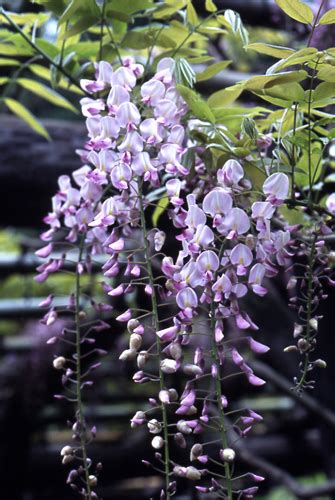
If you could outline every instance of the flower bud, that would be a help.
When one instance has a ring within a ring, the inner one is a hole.
[[[129,346],[130,350],[134,350],[137,351],[141,348],[142,342],[142,336],[138,334],[134,333],[130,336]]]
[[[318,320],[316,318],[312,318],[311,320],[310,318],[309,324],[312,329],[316,331],[318,330]]]
[[[293,337],[296,338],[303,333],[303,326],[299,324],[295,323],[294,326],[294,328]]]
[[[174,439],[177,445],[182,448],[185,449],[187,445],[186,441],[182,433],[179,432],[174,435]]]
[[[96,476],[94,475],[89,475],[88,480],[88,482],[91,487],[95,487],[96,486],[98,481]]]
[[[245,245],[249,247],[252,251],[255,247],[255,239],[253,235],[251,234],[247,234],[245,238]]]
[[[66,362],[66,360],[63,356],[59,356],[53,360],[53,367],[58,370],[59,370],[63,369]]]
[[[129,349],[127,349],[123,351],[119,357],[119,360],[124,361],[128,361],[133,359],[136,357],[137,353],[135,350]]]
[[[297,345],[300,352],[306,352],[310,347],[310,345],[308,341],[302,338],[300,340],[299,338]]]
[[[127,324],[127,328],[130,334],[131,333],[132,333],[134,329],[138,327],[140,324],[138,320],[136,319],[130,319]]]
[[[131,420],[131,427],[134,428],[146,422],[147,420],[145,413],[142,411],[137,411],[134,416]]]
[[[283,352],[288,353],[295,352],[299,351],[298,350],[297,346],[293,345],[290,345],[286,347],[283,350]]]
[[[197,444],[194,444],[190,451],[190,460],[193,461],[197,459],[198,457],[199,456],[203,454],[203,446],[199,443],[195,443]]]
[[[65,465],[69,464],[70,463],[74,460],[74,456],[72,455],[65,455],[62,460],[62,464]]]
[[[178,395],[177,391],[173,388],[172,388],[168,390],[169,394],[170,401],[174,402],[175,401],[178,399]]]
[[[177,363],[175,360],[171,359],[165,359],[161,361],[160,365],[163,372],[169,374],[175,373],[177,370]]]
[[[171,344],[169,348],[169,352],[172,358],[176,360],[179,360],[182,356],[182,348],[179,343],[174,342],[174,343]]]
[[[140,351],[140,352],[137,356],[137,364],[138,368],[143,369],[149,358],[149,353],[148,355],[147,351]]]
[[[178,420],[177,427],[178,431],[179,431],[184,434],[188,434],[192,433],[192,428],[188,426],[187,422],[184,420],[180,420],[179,422]]]
[[[290,278],[287,284],[287,290],[290,290],[295,288],[297,283],[297,279],[293,277],[291,278]]]
[[[67,445],[62,448],[60,453],[62,457],[63,456],[72,455],[73,453],[73,448],[71,446]]]
[[[159,399],[162,403],[167,404],[171,403],[170,402],[169,391],[164,389],[159,392]]]
[[[202,375],[203,371],[202,370],[199,366],[192,364],[186,364],[183,369],[183,370],[186,375],[190,375],[197,376]]]
[[[226,462],[233,462],[235,458],[235,454],[236,455],[234,450],[230,448],[220,449],[220,459]]]
[[[321,368],[326,368],[327,366],[327,362],[322,359],[317,359],[314,363],[316,367]]]
[[[158,434],[160,433],[162,429],[162,425],[161,424],[158,420],[154,419],[152,419],[148,422],[147,426],[149,430],[150,433],[154,434]]]
[[[187,479],[192,480],[197,480],[201,479],[201,473],[199,470],[192,466],[190,466],[186,468],[186,473],[185,475]]]
[[[151,444],[154,449],[161,449],[163,447],[164,443],[164,441],[162,437],[160,436],[156,436],[152,439]]]

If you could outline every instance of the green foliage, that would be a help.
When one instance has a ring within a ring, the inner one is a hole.
[[[307,5],[303,2],[299,0],[276,0],[276,2],[281,9],[290,17],[295,20],[305,24],[312,24],[314,16],[312,9]]]

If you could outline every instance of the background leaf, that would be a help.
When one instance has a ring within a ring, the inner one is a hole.
[[[19,102],[11,98],[5,98],[4,101],[8,108],[16,115],[28,124],[31,128],[44,137],[48,140],[50,140],[50,136],[45,128],[28,109]]]

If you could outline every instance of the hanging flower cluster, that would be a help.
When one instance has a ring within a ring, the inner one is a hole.
[[[97,64],[95,80],[81,80],[85,92],[101,96],[81,99],[82,112],[86,119],[88,139],[84,149],[79,151],[84,166],[73,173],[73,183],[67,175],[59,178],[59,190],[53,199],[53,209],[44,220],[51,228],[41,235],[46,244],[36,255],[47,260],[38,268],[37,281],[45,281],[50,274],[62,269],[76,255],[76,289],[67,306],[74,313],[74,327],[65,330],[59,338],[75,347],[76,352],[70,360],[60,355],[53,360],[55,368],[63,371],[63,386],[76,385],[75,397],[65,396],[77,405],[76,419],[73,425],[76,446],[66,446],[62,451],[63,463],[81,460],[79,467],[71,470],[68,482],[86,498],[97,498],[94,492],[100,465],[94,470],[85,448],[95,434],[95,429],[88,430],[83,413],[81,390],[85,384],[90,385],[81,372],[81,345],[94,343],[89,332],[109,328],[100,314],[114,310],[111,304],[91,302],[100,319],[88,321],[81,295],[80,276],[91,271],[92,255],[106,255],[102,269],[105,279],[103,286],[109,297],[141,297],[142,309],[131,307],[117,313],[116,320],[127,325],[130,345],[120,355],[121,360],[136,360],[138,368],[133,378],[135,383],[153,382],[156,389],[149,401],[149,408],[140,409],[131,420],[132,427],[146,425],[151,436],[156,458],[165,477],[165,486],[160,499],[169,498],[176,490],[176,477],[183,477],[202,482],[195,487],[202,492],[217,492],[218,498],[253,498],[259,488],[245,483],[262,481],[263,477],[250,473],[237,477],[233,477],[235,454],[230,428],[242,439],[262,417],[251,409],[231,412],[225,392],[226,381],[233,375],[244,375],[251,386],[260,386],[265,383],[249,366],[244,347],[257,354],[265,353],[269,349],[244,331],[259,329],[243,305],[248,292],[262,297],[267,293],[266,280],[275,276],[280,266],[290,263],[290,230],[276,229],[272,222],[278,208],[288,196],[289,183],[287,175],[278,171],[269,175],[257,200],[251,197],[252,186],[240,162],[230,159],[217,171],[215,179],[207,173],[200,147],[193,167],[202,174],[200,191],[189,178],[190,170],[184,159],[189,148],[195,146],[188,137],[185,119],[188,109],[176,89],[173,59],[161,59],[151,80],[144,80],[144,68],[130,58],[124,58],[122,66],[115,70],[106,61]],[[171,207],[168,212],[179,252],[163,253],[169,242],[163,229],[149,229],[146,212],[167,198]],[[190,464],[176,464],[170,456],[171,439],[183,448],[187,447],[187,434],[200,440],[190,450]],[[42,305],[49,308],[43,321],[50,326],[58,317],[50,296]],[[51,257],[59,240],[69,245],[69,251],[57,257]],[[173,382],[176,373],[186,380],[183,391],[179,394]],[[213,439],[205,441],[208,430],[216,432],[217,449],[212,448]],[[233,338],[226,339],[227,326],[240,333]],[[212,465],[222,462],[221,474],[212,471]],[[98,367],[96,363],[88,367],[84,375]],[[79,241],[79,250],[72,249]],[[230,423],[230,414],[236,419]]]

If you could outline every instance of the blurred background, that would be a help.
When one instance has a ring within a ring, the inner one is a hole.
[[[69,174],[81,165],[75,150],[82,147],[86,134],[82,117],[41,100],[19,86],[1,85],[0,96],[13,96],[28,107],[44,124],[52,139],[49,143],[17,118],[10,116],[0,104],[0,400],[0,497],[15,500],[69,500],[75,496],[65,484],[67,470],[61,464],[59,451],[72,435],[65,422],[73,416],[69,405],[54,401],[53,395],[61,391],[59,373],[52,369],[54,347],[46,344],[47,340],[66,325],[66,316],[47,329],[40,321],[42,313],[38,305],[44,297],[52,293],[59,301],[71,291],[71,278],[65,274],[51,277],[46,284],[38,284],[32,279],[39,261],[33,252],[41,246],[38,237],[43,228],[42,219],[50,209],[50,199],[57,189],[57,177],[62,174]],[[271,500],[303,498],[335,498],[330,495],[304,495],[309,488],[335,479],[335,407],[335,354],[333,334],[333,291],[324,305],[324,319],[321,325],[319,350],[329,366],[314,393],[300,401],[289,392],[296,364],[289,365],[281,350],[290,342],[294,318],[287,307],[288,296],[284,285],[278,279],[268,297],[250,304],[264,340],[272,349],[258,367],[269,382],[264,390],[246,394],[244,386],[234,383],[229,389],[229,396],[236,407],[250,406],[265,417],[248,439],[248,449],[299,481],[301,497],[280,484],[282,479],[265,481],[257,498]],[[148,396],[146,387],[131,383],[132,370],[117,359],[126,342],[111,320],[111,331],[96,336],[97,346],[110,352],[95,376],[95,389],[88,395],[87,416],[98,428],[98,436],[92,447],[94,456],[103,462],[100,495],[106,499],[140,499],[156,498],[161,486],[161,478],[152,471],[141,465],[141,459],[151,456],[146,431],[129,429],[129,420],[137,410],[145,405]],[[217,7],[238,10],[249,32],[251,41],[290,47],[304,44],[308,35],[306,28],[283,16],[273,0],[216,0]],[[235,37],[214,38],[207,51],[217,59],[232,59],[232,65],[198,90],[204,93],[231,85],[254,73],[262,74],[274,60],[251,51],[246,52]],[[12,12],[41,11],[41,5],[19,0],[3,1],[3,6]],[[335,31],[329,27],[316,33],[312,44],[322,49],[334,45]],[[56,22],[51,17],[43,29],[43,36],[51,43],[55,39]],[[87,294],[98,293],[99,274],[87,281]],[[176,500],[198,499],[186,483]],[[245,94],[241,106],[259,105],[254,96]],[[12,73],[12,68],[0,65],[0,78]],[[78,96],[64,90],[64,94],[75,104]],[[204,2],[194,1],[200,16]],[[279,320],[273,321],[273,307]],[[319,2],[309,1],[316,10]],[[2,26],[0,38],[6,37]]]

